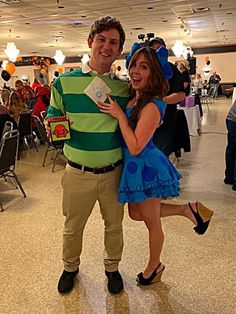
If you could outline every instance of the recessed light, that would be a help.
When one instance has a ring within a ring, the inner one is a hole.
[[[143,27],[134,27],[136,28],[132,28],[135,30],[143,30]]]

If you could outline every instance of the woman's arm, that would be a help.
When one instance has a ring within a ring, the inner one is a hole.
[[[155,103],[153,102],[148,103],[142,110],[141,113],[140,118],[134,131],[132,129],[129,124],[128,120],[125,114],[120,107],[116,102],[112,100],[110,96],[108,97],[110,104],[99,102],[98,106],[101,112],[110,114],[118,120],[121,131],[128,148],[131,155],[138,155],[145,147],[152,137],[156,129],[160,122],[160,113]]]

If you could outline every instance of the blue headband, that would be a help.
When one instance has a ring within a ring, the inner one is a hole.
[[[165,79],[170,79],[173,75],[173,73],[168,61],[168,55],[169,55],[168,51],[165,47],[161,47],[155,51],[157,58],[159,62]],[[126,68],[128,69],[129,64],[131,59],[133,55],[138,49],[142,48],[142,45],[139,43],[135,42],[132,47],[130,52],[126,59]],[[149,48],[152,49],[154,48]]]

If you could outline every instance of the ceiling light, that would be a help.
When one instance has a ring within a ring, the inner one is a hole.
[[[86,64],[89,60],[90,59],[88,54],[84,54],[82,58],[81,57],[81,62],[84,64]]]
[[[172,51],[174,52],[175,56],[179,58],[183,53],[185,46],[184,46],[182,41],[180,40],[176,40],[174,46],[172,46]]]
[[[5,70],[6,70],[6,67],[9,61],[7,60],[3,60],[2,63],[1,67]]]
[[[54,58],[58,65],[62,65],[65,59],[65,55],[63,54],[62,50],[56,50],[56,52],[53,58]]]
[[[5,55],[6,54],[10,61],[15,62],[20,52],[20,50],[16,48],[16,46],[14,42],[8,42],[7,45],[6,49],[4,51]]]

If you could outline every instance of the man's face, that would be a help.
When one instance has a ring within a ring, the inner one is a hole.
[[[23,88],[23,83],[19,82],[18,81],[15,85],[15,88],[19,90],[22,90]]]
[[[164,46],[159,43],[155,41],[152,43],[151,42],[151,47],[155,49],[156,50],[160,48],[161,47],[162,47]]]
[[[89,38],[88,39],[88,45],[90,49],[91,47],[91,57],[89,63],[89,64],[93,69],[98,71],[100,73],[104,73],[110,70],[111,65],[120,54],[122,50],[122,48],[120,48],[120,37],[119,32],[115,29],[111,29],[103,32],[95,35],[93,41]]]

